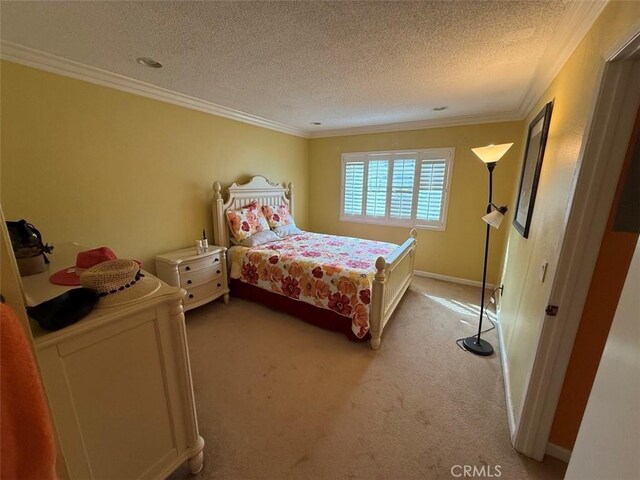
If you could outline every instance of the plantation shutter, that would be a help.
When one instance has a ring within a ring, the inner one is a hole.
[[[399,159],[397,155],[393,162],[391,188],[391,197],[389,217],[393,219],[411,219],[413,206],[413,194],[416,164],[416,158],[408,158],[404,154]]]
[[[418,150],[347,153],[342,155],[342,198],[340,220],[344,221],[382,225],[405,226],[444,231],[447,221],[447,206],[449,199],[449,188],[455,150],[451,148],[435,148]]]
[[[343,213],[347,215],[362,216],[364,184],[364,177],[365,163],[364,156],[346,157],[344,171],[344,194]]]
[[[368,162],[367,185],[366,208],[366,215],[369,217],[377,217],[384,218],[386,214],[387,195],[388,185],[389,159],[371,156]]]
[[[421,161],[416,219],[421,221],[442,223],[443,214],[443,199],[445,192],[446,185],[447,163],[446,159],[425,159]]]

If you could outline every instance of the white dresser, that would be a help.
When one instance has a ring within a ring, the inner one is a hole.
[[[30,320],[34,345],[58,436],[62,455],[71,479],[163,479],[187,459],[193,474],[201,469],[204,443],[198,429],[182,304],[183,290],[161,284],[160,289],[145,297],[124,305],[95,309],[86,317],[75,324],[54,332],[43,331],[35,321]],[[51,264],[45,273],[22,278],[27,305],[34,305],[55,296],[69,288],[52,285],[48,280],[49,273],[74,264],[77,252],[86,249],[78,245],[58,245],[51,257]]]
[[[223,296],[225,304],[229,302],[229,290],[227,277],[226,247],[209,246],[208,251],[202,254],[197,254],[194,247],[166,253],[155,257],[157,276],[167,284],[183,288],[187,292],[183,300],[184,309],[185,311],[195,308]]]

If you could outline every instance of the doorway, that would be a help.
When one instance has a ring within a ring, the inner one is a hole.
[[[546,316],[543,321],[534,360],[529,373],[520,419],[513,437],[514,447],[522,453],[539,460],[544,457],[556,409],[596,263],[601,243],[640,102],[640,31],[635,31],[621,47],[606,55],[602,65],[600,87],[583,148],[581,159],[574,182],[571,201],[554,281],[548,303],[559,307],[557,316]]]
[[[574,445],[600,361],[638,240],[640,228],[640,212],[638,208],[638,195],[640,195],[640,109],[636,115],[635,124],[603,237],[580,323],[575,340],[551,430],[547,452],[555,456],[562,456],[567,462]]]

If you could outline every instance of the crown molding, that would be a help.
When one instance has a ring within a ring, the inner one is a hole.
[[[0,41],[0,58],[17,63],[96,84],[139,95],[191,109],[218,116],[304,138],[318,138],[460,126],[478,124],[523,120],[530,112],[607,5],[610,0],[594,0],[590,1],[574,1],[569,4],[551,40],[549,45],[562,45],[560,49],[548,49],[540,59],[528,88],[521,101],[519,108],[513,111],[396,123],[313,131],[305,130],[233,109],[154,85],[7,41]]]
[[[16,63],[61,75],[119,90],[214,115],[304,138],[313,138],[422,129],[517,120],[517,112],[467,116],[450,118],[336,129],[313,132],[300,129],[200,99],[105,70],[7,41],[1,40],[0,45],[0,58]]]
[[[414,130],[472,125],[491,123],[496,123],[522,120],[523,118],[518,111],[512,111],[510,112],[504,112],[488,114],[462,116],[439,119],[433,119],[390,124],[372,125],[366,126],[327,130],[323,130],[311,133],[310,138],[320,138],[342,136],[367,134]]]
[[[518,111],[521,118],[525,118],[530,112],[558,74],[561,69],[591,28],[610,0],[593,0],[589,1],[574,1],[569,4],[548,45],[558,45],[559,49],[547,49],[539,61],[529,87],[524,95]]]
[[[103,86],[161,101],[218,116],[304,138],[309,138],[309,133],[291,126],[223,106],[128,77],[57,56],[7,41],[0,41],[0,58],[5,60]]]

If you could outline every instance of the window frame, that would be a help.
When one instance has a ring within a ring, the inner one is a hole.
[[[451,184],[455,154],[455,147],[442,147],[440,148],[393,150],[387,151],[346,152],[341,155],[341,180],[339,221],[343,222],[400,227],[408,227],[436,231],[446,231]],[[435,160],[445,160],[445,173],[442,204],[442,217],[440,222],[421,221],[416,219],[419,191],[420,176],[422,161],[430,159]],[[411,219],[393,219],[389,217],[392,194],[391,189],[394,155],[415,154],[416,158],[412,203]],[[384,217],[375,218],[366,216],[366,209],[368,182],[368,169],[370,160],[378,160],[383,156],[389,157],[388,183],[385,213]],[[364,163],[363,178],[362,213],[358,215],[344,214],[346,165],[350,161],[356,161],[355,156],[361,156]],[[379,157],[371,159],[370,156]]]

